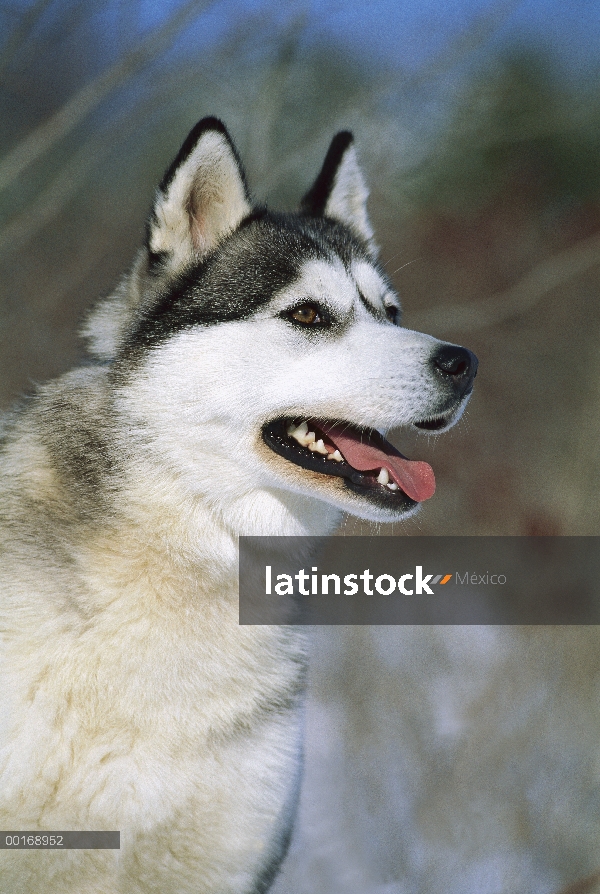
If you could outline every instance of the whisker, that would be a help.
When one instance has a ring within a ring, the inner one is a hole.
[[[396,273],[408,266],[418,261],[424,260],[424,257],[420,257],[406,262],[398,267],[390,274],[390,278],[396,275]]]

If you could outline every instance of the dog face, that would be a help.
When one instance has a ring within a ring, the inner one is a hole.
[[[342,132],[334,139],[317,180],[302,202],[299,214],[275,214],[251,206],[239,158],[221,122],[208,118],[195,127],[160,186],[148,229],[147,244],[127,285],[97,313],[87,331],[99,355],[113,357],[123,404],[190,490],[218,506],[231,505],[258,492],[321,502],[367,519],[389,522],[407,516],[434,493],[433,470],[425,463],[406,460],[383,435],[391,427],[414,426],[430,431],[443,431],[457,421],[471,393],[478,360],[467,350],[400,327],[400,303],[376,258],[366,207],[367,194],[350,135]]]

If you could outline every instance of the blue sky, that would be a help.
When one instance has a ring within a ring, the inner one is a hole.
[[[495,14],[500,23],[496,38],[523,35],[550,49],[557,51],[573,67],[592,64],[600,58],[600,3],[596,0],[504,0],[493,2],[486,0],[411,0],[378,0],[369,4],[361,0],[344,0],[340,2],[313,0],[312,5],[314,27],[319,27],[327,35],[342,35],[351,43],[365,50],[401,60],[405,65],[418,67],[429,57],[442,49],[449,40],[456,40],[478,20],[485,28],[485,19]]]
[[[276,4],[265,0],[227,0],[217,3],[202,16],[202,36],[209,39],[249,13],[268,7],[283,19],[304,10],[310,34],[348,44],[367,55],[400,61],[406,68],[415,69],[444,49],[450,41],[457,41],[477,22],[485,29],[486,20],[499,22],[498,27],[491,29],[496,37],[487,40],[487,45],[510,36],[526,37],[559,54],[574,72],[582,65],[587,69],[600,60],[600,0],[371,0],[308,0]],[[167,10],[179,5],[182,0],[142,0],[141,5],[146,25],[155,24]]]

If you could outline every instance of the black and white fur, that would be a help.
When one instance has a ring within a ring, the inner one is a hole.
[[[242,534],[324,535],[333,531],[343,511],[385,523],[415,510],[415,502],[330,464],[326,469],[275,449],[273,439],[285,421],[312,418],[342,421],[370,433],[409,424],[442,431],[458,418],[470,393],[476,362],[468,352],[399,326],[399,302],[377,261],[366,205],[367,193],[350,134],[337,134],[318,178],[296,214],[276,214],[252,205],[238,156],[224,125],[211,117],[195,126],[159,187],[142,251],[116,292],[97,307],[84,330],[96,361],[45,386],[9,427],[0,456],[0,631],[0,829],[121,829],[121,851],[0,852],[1,894],[258,894],[267,890],[285,850],[299,785],[305,652],[302,634],[294,628],[237,625],[237,537]]]

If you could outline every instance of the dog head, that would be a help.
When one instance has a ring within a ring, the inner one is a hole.
[[[190,490],[238,521],[236,528],[244,533],[269,533],[249,522],[258,493],[289,508],[327,505],[371,520],[392,521],[406,516],[435,491],[433,472],[427,464],[405,458],[384,438],[387,429],[408,426],[443,432],[459,419],[471,392],[478,362],[471,351],[401,327],[399,300],[378,261],[366,207],[367,192],[350,133],[335,136],[320,173],[295,214],[277,214],[252,204],[236,149],[221,121],[204,118],[191,132],[160,185],[148,224],[146,243],[131,273],[114,295],[96,310],[85,330],[96,354],[113,364],[122,400],[164,460]]]

